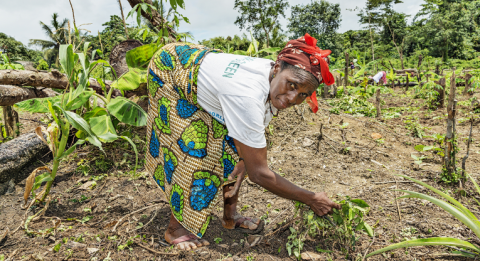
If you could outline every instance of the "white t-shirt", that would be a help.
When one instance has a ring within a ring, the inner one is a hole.
[[[264,132],[273,116],[270,110],[270,106],[274,114],[277,109],[266,102],[269,94],[270,86],[268,78],[271,67],[271,60],[231,54],[219,53],[209,53],[204,59],[200,67],[198,75],[197,100],[200,106],[204,109],[216,119],[227,127],[229,136],[239,141],[248,146],[256,148],[263,148],[267,146]]]

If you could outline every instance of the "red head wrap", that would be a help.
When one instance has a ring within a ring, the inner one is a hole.
[[[327,85],[332,85],[335,81],[333,75],[330,73],[328,64],[326,60],[331,51],[329,50],[322,50],[316,46],[317,40],[306,33],[304,37],[289,41],[284,49],[279,54],[276,63],[283,61],[312,73],[320,83],[324,83]],[[306,99],[315,114],[318,110],[318,103],[315,91],[311,96]]]

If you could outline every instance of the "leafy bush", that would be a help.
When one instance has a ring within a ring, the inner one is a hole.
[[[317,251],[322,252],[331,252],[332,245],[337,245],[346,257],[348,259],[352,251],[355,251],[355,246],[357,241],[360,237],[359,232],[362,231],[366,232],[369,236],[373,237],[373,229],[364,221],[364,216],[368,213],[369,205],[360,199],[352,199],[348,196],[344,196],[346,197],[338,203],[342,206],[341,210],[333,209],[332,220],[328,217],[319,217],[309,208],[297,201],[296,206],[295,217],[299,215],[298,219],[290,229],[291,234],[288,238],[286,246],[289,255],[293,254],[299,261],[301,258],[300,254],[303,248],[307,235],[313,239],[319,236],[322,238],[322,242],[317,246]]]
[[[43,59],[42,58],[39,62],[38,66],[35,68],[38,70],[48,70],[49,68],[48,63]]]
[[[339,99],[331,101],[329,104],[335,107],[330,110],[331,113],[339,114],[341,110],[345,113],[354,114],[360,114],[364,116],[371,117],[376,117],[376,109],[373,104],[358,96],[345,96]]]

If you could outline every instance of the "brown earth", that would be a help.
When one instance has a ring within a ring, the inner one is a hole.
[[[171,213],[163,195],[151,179],[139,169],[137,175],[131,174],[135,159],[132,149],[127,143],[119,141],[105,146],[106,156],[92,146],[83,146],[64,162],[52,189],[49,206],[44,216],[31,222],[27,228],[33,233],[28,235],[22,227],[0,244],[0,255],[13,256],[13,260],[110,260],[174,260],[223,260],[233,255],[243,260],[295,260],[289,257],[285,247],[290,231],[286,225],[294,215],[293,202],[276,196],[249,181],[242,185],[239,207],[244,215],[262,217],[268,221],[260,243],[250,248],[245,246],[247,238],[243,233],[223,229],[220,220],[223,209],[222,202],[218,203],[213,214],[213,218],[205,237],[212,245],[193,251],[178,251],[165,244],[162,239]],[[458,186],[441,182],[441,159],[431,152],[423,153],[428,157],[420,166],[414,163],[411,154],[418,155],[414,148],[417,144],[434,145],[432,138],[415,138],[408,134],[404,121],[411,116],[417,116],[427,135],[446,132],[445,109],[428,112],[423,100],[405,96],[398,90],[393,94],[383,94],[384,108],[400,107],[401,117],[379,121],[372,118],[330,114],[329,107],[321,100],[321,110],[316,114],[311,113],[305,104],[287,110],[272,122],[272,127],[267,133],[269,146],[268,161],[271,168],[301,187],[314,191],[326,191],[330,196],[345,195],[365,200],[371,207],[366,219],[376,233],[374,241],[364,233],[358,232],[360,238],[348,260],[359,260],[364,254],[402,240],[406,237],[403,231],[410,229],[416,238],[439,236],[450,236],[478,244],[480,240],[467,228],[452,216],[438,207],[425,201],[410,199],[394,200],[402,194],[394,190],[399,189],[428,193],[426,189],[392,174],[402,174],[419,179],[454,196],[477,215],[480,211],[473,198],[478,197],[470,181],[464,185],[466,197],[459,197]],[[25,181],[16,185],[15,193],[0,197],[0,238],[6,228],[14,232],[22,223],[26,211],[22,210]],[[386,256],[378,255],[368,260],[443,260],[465,260],[448,252],[448,248],[437,246],[394,250]],[[467,172],[477,179],[480,175],[480,130],[477,119],[473,129],[473,140],[466,166]],[[465,142],[470,127],[468,122],[458,123],[457,129],[460,150],[457,156],[459,167],[466,148]],[[323,249],[333,250],[331,254],[319,253],[323,260],[347,260],[338,247],[321,245]],[[133,130],[133,139],[142,155],[146,150],[145,142],[138,137],[145,137],[145,128]],[[322,238],[306,239],[304,250],[314,252]],[[470,108],[459,105],[458,119],[466,118]],[[37,120],[45,116],[22,113],[20,118]],[[28,131],[35,127],[35,121],[20,120]],[[28,216],[40,210],[43,206],[33,206]],[[383,137],[377,141],[371,138],[374,132]],[[323,141],[317,141],[323,123]],[[113,233],[115,221],[122,221]],[[56,244],[60,246],[58,252],[52,250]],[[349,123],[343,132],[340,126]],[[459,97],[460,102],[470,97]],[[343,152],[345,147],[350,147],[349,152]],[[96,181],[95,186],[88,182]]]

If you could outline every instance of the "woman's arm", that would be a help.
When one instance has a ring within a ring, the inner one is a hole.
[[[237,148],[240,148],[249,177],[252,181],[263,187],[273,193],[281,197],[302,202],[310,206],[315,213],[321,216],[331,212],[333,207],[339,209],[340,206],[329,199],[325,192],[316,193],[300,188],[289,181],[269,169],[267,162],[267,148],[253,148],[235,140],[235,144]]]

